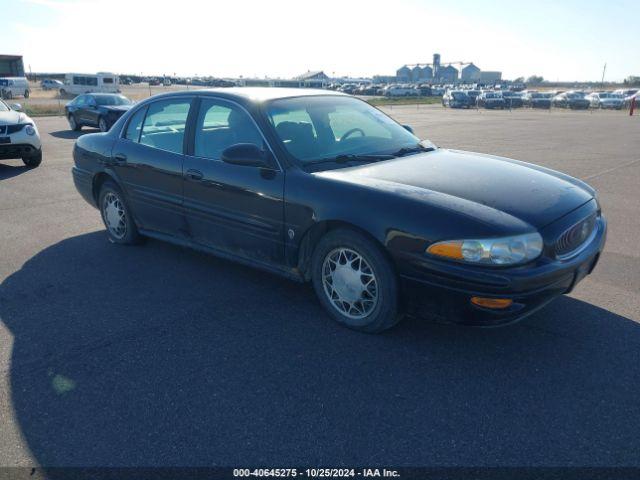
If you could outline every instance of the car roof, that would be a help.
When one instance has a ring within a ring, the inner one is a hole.
[[[276,99],[310,96],[350,96],[340,92],[319,89],[297,88],[263,87],[221,87],[219,88],[214,88],[193,90],[177,92],[173,92],[167,95],[182,93],[212,93],[219,94],[228,98],[236,98],[255,103],[260,103]]]

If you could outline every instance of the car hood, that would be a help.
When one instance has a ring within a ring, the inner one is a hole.
[[[452,150],[438,149],[434,151],[377,163],[316,173],[322,176],[380,189],[415,198],[429,198],[429,193],[437,193],[455,197],[491,208],[511,215],[539,229],[559,218],[592,199],[595,192],[586,184],[565,174],[527,163],[496,156]]]
[[[0,125],[11,125],[15,124],[22,123],[29,121],[28,117],[23,113],[12,110],[5,112],[0,112]]]

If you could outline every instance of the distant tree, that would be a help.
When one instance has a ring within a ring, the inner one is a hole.
[[[515,83],[524,83],[525,80],[524,77],[518,77],[512,81]]]
[[[530,84],[539,84],[543,82],[544,80],[545,79],[541,76],[532,75],[527,79],[527,83]]]
[[[640,76],[629,76],[624,80],[624,84],[630,86],[640,86]]]

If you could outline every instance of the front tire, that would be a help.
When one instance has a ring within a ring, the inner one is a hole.
[[[104,117],[100,117],[98,124],[99,130],[104,133],[108,132],[109,131],[109,127],[107,122],[105,118]]]
[[[349,328],[368,333],[378,333],[393,327],[402,317],[399,310],[397,277],[390,262],[381,248],[375,243],[362,234],[350,229],[342,229],[329,232],[323,237],[315,248],[312,260],[312,279],[315,291],[324,308],[336,321]]]
[[[99,199],[99,206],[101,214],[107,233],[109,241],[113,243],[128,245],[137,244],[142,240],[122,192],[118,186],[111,181],[105,181],[100,190]]]
[[[29,168],[35,168],[39,166],[41,164],[42,160],[42,152],[40,149],[38,152],[30,156],[26,157],[22,157],[23,163]]]
[[[74,114],[69,114],[68,118],[68,122],[70,127],[73,131],[80,131],[82,127],[82,125],[78,123],[76,119]]]

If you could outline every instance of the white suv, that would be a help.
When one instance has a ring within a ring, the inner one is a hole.
[[[13,104],[10,108],[5,102],[0,99],[0,159],[10,159],[21,158],[27,167],[37,167],[42,162],[42,153],[40,136],[36,126],[32,119],[22,112],[20,104]]]

